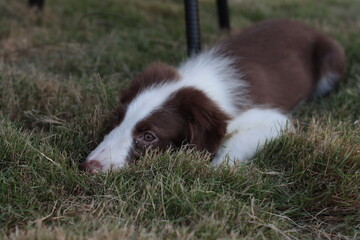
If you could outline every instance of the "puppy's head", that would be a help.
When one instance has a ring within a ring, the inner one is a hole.
[[[115,113],[115,123],[112,129],[104,138],[97,148],[91,152],[85,161],[80,165],[84,170],[92,172],[105,171],[120,168],[139,159],[149,149],[164,150],[171,147],[176,149],[183,145],[196,148],[201,151],[215,152],[219,146],[226,132],[226,123],[228,118],[224,112],[202,91],[183,84],[179,75],[174,68],[161,64],[155,64],[139,75],[121,95],[120,106]]]

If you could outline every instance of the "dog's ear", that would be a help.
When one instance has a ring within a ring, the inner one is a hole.
[[[187,129],[185,129],[185,133],[188,143],[195,146],[199,150],[205,150],[211,153],[215,153],[224,138],[226,131],[228,116],[211,100],[201,91],[193,88],[185,88],[177,92],[174,98],[178,101],[181,113],[187,122]]]

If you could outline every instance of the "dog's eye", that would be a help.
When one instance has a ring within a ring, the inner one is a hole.
[[[145,141],[149,142],[154,141],[156,137],[155,136],[155,135],[149,132],[145,132],[144,137],[143,137]]]

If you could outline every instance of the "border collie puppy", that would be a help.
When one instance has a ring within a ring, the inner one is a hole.
[[[261,22],[231,37],[210,49],[192,57],[177,68],[160,63],[153,64],[132,81],[129,87],[121,93],[120,105],[116,113],[116,124],[96,149],[92,151],[85,161],[81,164],[81,168],[90,172],[104,171],[121,168],[138,159],[150,148],[161,150],[187,145],[201,151],[207,151],[213,155],[213,164],[219,164],[226,160],[230,164],[251,159],[259,148],[263,146],[265,142],[280,136],[289,126],[288,113],[305,100],[311,97],[324,95],[337,86],[343,77],[345,68],[345,58],[343,49],[335,40],[297,21],[285,19],[276,19]]]

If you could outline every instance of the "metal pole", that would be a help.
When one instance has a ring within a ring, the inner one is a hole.
[[[228,1],[226,0],[217,0],[217,1],[218,19],[220,28],[223,29],[230,29],[229,16],[228,5]]]
[[[36,7],[41,10],[43,9],[45,0],[28,0],[28,5],[31,7]]]
[[[187,42],[187,46],[188,56],[194,55],[195,54],[199,52],[201,48],[201,41],[200,30],[198,12],[198,0],[185,0],[185,14],[186,28]]]

